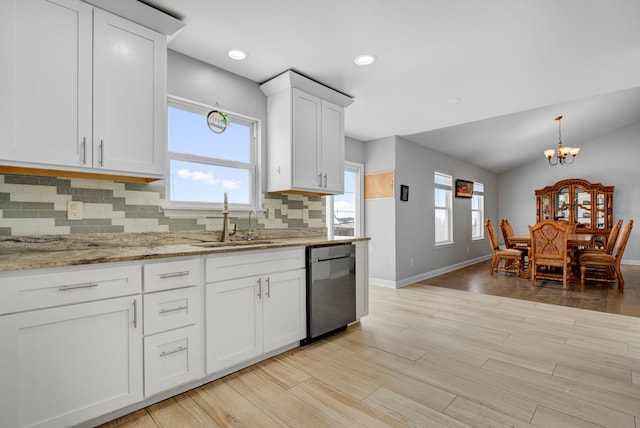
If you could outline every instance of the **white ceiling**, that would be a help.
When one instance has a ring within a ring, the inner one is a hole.
[[[172,49],[260,83],[291,68],[355,98],[355,102],[346,111],[346,135],[364,141],[396,135],[499,173],[541,157],[543,150],[557,144],[557,115],[564,115],[562,130],[564,145],[575,145],[640,119],[640,1],[636,0],[313,0],[180,0],[143,0],[183,20],[187,25],[169,42]],[[378,59],[372,66],[359,67],[352,60],[361,53],[373,53]],[[227,58],[227,51],[234,47],[250,53],[245,61],[237,62]],[[449,98],[460,98],[457,104],[446,103]]]

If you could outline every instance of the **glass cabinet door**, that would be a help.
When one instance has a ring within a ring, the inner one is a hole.
[[[591,228],[591,214],[592,210],[591,199],[591,191],[589,191],[580,186],[574,186],[574,217],[577,228]]]
[[[553,193],[554,199],[554,220],[565,220],[569,221],[569,187],[563,187],[557,192]]]
[[[605,229],[606,227],[605,214],[606,216],[605,198],[605,194],[596,191],[595,217],[595,229]]]
[[[544,195],[542,198],[542,208],[541,206],[542,213],[541,220],[547,220],[552,218],[551,213],[550,199],[550,195]]]

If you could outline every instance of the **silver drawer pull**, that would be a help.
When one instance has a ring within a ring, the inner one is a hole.
[[[173,354],[180,352],[185,351],[189,348],[181,346],[177,348],[177,349],[169,351],[163,351],[160,353],[160,357],[163,357],[168,355]]]
[[[178,306],[178,307],[167,309],[161,309],[159,312],[159,314],[163,314],[173,312],[180,311],[188,309],[188,306]]]
[[[98,283],[81,283],[83,284],[78,284],[66,285],[58,288],[59,291],[64,291],[78,289],[95,287],[99,285]]]
[[[182,271],[178,272],[174,272],[170,273],[160,274],[159,277],[163,279],[168,278],[184,276],[190,275],[188,274],[191,272],[187,271]]]

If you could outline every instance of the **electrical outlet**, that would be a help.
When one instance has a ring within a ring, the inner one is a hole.
[[[71,220],[82,220],[83,218],[83,203],[80,201],[68,201],[68,219]]]
[[[281,215],[284,216],[288,215],[288,205],[283,203],[282,205],[281,203]]]
[[[275,219],[275,209],[273,208],[268,208],[268,219],[271,220]]]

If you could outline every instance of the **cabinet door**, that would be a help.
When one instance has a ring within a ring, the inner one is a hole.
[[[321,153],[320,149],[321,139],[321,113],[322,103],[321,99],[298,89],[294,87],[293,96],[293,187],[318,192],[322,192],[323,178],[321,172]]]
[[[202,347],[201,328],[199,324],[186,327],[144,338],[145,382],[145,396],[150,396],[179,385],[198,379],[203,376],[204,369]]]
[[[300,340],[306,336],[306,272],[303,268],[299,270],[277,273],[264,276],[263,281],[263,321],[264,349],[265,353]]]
[[[123,297],[114,299],[21,313],[0,317],[0,341],[2,348],[0,355],[0,412],[4,426],[69,426],[142,400],[142,338],[139,313],[140,307],[139,297]]]
[[[263,289],[261,277],[251,277],[215,283],[206,284],[206,372],[210,374],[242,362],[261,354],[263,349],[262,334],[262,307]]]
[[[166,65],[166,37],[136,24],[100,10],[95,10],[94,17],[94,149],[93,164],[95,168],[134,173],[162,175],[164,168],[164,153],[166,149],[166,99],[165,69]]]
[[[91,136],[92,83],[91,6],[76,0],[3,0],[0,5],[0,102],[0,160],[59,165],[79,167],[90,161]]]
[[[327,193],[340,194],[344,193],[344,154],[345,150],[344,135],[344,109],[337,105],[322,99],[322,139],[321,150],[322,154],[321,158],[323,185],[323,191]]]

